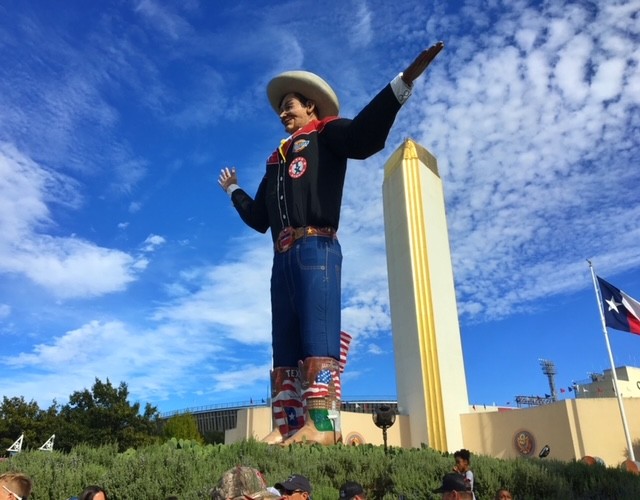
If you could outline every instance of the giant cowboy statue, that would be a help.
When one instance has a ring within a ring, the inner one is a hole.
[[[265,438],[266,442],[288,444],[299,442],[331,444],[341,440],[339,414],[341,394],[340,380],[341,314],[341,248],[337,237],[343,187],[348,159],[365,159],[382,150],[397,113],[410,95],[414,80],[422,74],[445,45],[441,41],[420,53],[414,61],[388,84],[352,119],[339,118],[339,101],[333,89],[317,75],[304,71],[285,72],[272,79],[267,86],[267,98],[289,135],[268,158],[265,174],[253,199],[239,186],[235,168],[222,168],[218,183],[229,195],[242,220],[250,227],[263,233],[270,229],[274,245],[271,286],[273,366],[271,374],[274,431]]]

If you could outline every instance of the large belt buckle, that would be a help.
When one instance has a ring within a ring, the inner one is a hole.
[[[293,245],[295,241],[295,231],[293,227],[289,226],[282,229],[278,236],[276,243],[276,249],[279,253],[283,253],[289,250]]]

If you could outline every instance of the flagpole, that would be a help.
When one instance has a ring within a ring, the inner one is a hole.
[[[613,385],[617,398],[621,416],[630,459],[635,462],[635,456],[632,443],[622,399],[618,386],[616,370],[611,348],[603,310],[604,305],[597,282],[595,272],[591,261],[587,260],[589,265],[599,310],[603,332],[611,365]]]

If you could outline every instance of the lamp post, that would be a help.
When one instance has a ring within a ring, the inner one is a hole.
[[[387,405],[382,405],[374,410],[374,414],[372,416],[374,424],[379,428],[381,428],[383,433],[383,439],[385,455],[387,452],[387,429],[393,425],[395,421],[396,414],[393,408]]]

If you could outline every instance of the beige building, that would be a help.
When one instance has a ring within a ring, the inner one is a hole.
[[[463,446],[475,454],[486,455],[498,458],[536,457],[546,444],[551,448],[550,458],[568,461],[589,456],[603,460],[606,465],[615,466],[627,460],[627,447],[616,397],[567,399],[538,407],[507,410],[489,407],[487,411],[470,411],[457,416],[463,437]],[[271,413],[269,407],[239,409],[236,428],[226,431],[225,442],[230,443],[253,437],[259,440],[271,431]],[[382,431],[374,425],[372,415],[342,411],[341,422],[344,443],[357,445],[362,444],[383,445]],[[412,440],[412,430],[409,415],[399,415],[394,425],[387,430],[388,446],[407,447],[416,447]],[[636,456],[640,456],[640,398],[624,398],[623,401]]]
[[[594,373],[590,374],[590,379],[574,383],[575,396],[578,398],[602,398],[615,397],[614,383],[611,369],[607,369],[600,373]],[[623,398],[640,398],[640,368],[634,367],[625,366],[616,368],[616,372],[617,386],[620,393]]]
[[[617,399],[611,397],[592,399],[583,398],[563,400],[551,404],[530,408],[488,413],[468,413],[460,416],[463,428],[465,447],[475,452],[499,458],[511,458],[531,456],[536,457],[542,448],[547,444],[551,449],[550,457],[560,460],[580,459],[586,456],[598,457],[608,465],[616,465],[623,462],[628,458],[626,441]],[[640,398],[624,398],[623,402],[636,455],[640,455]]]

